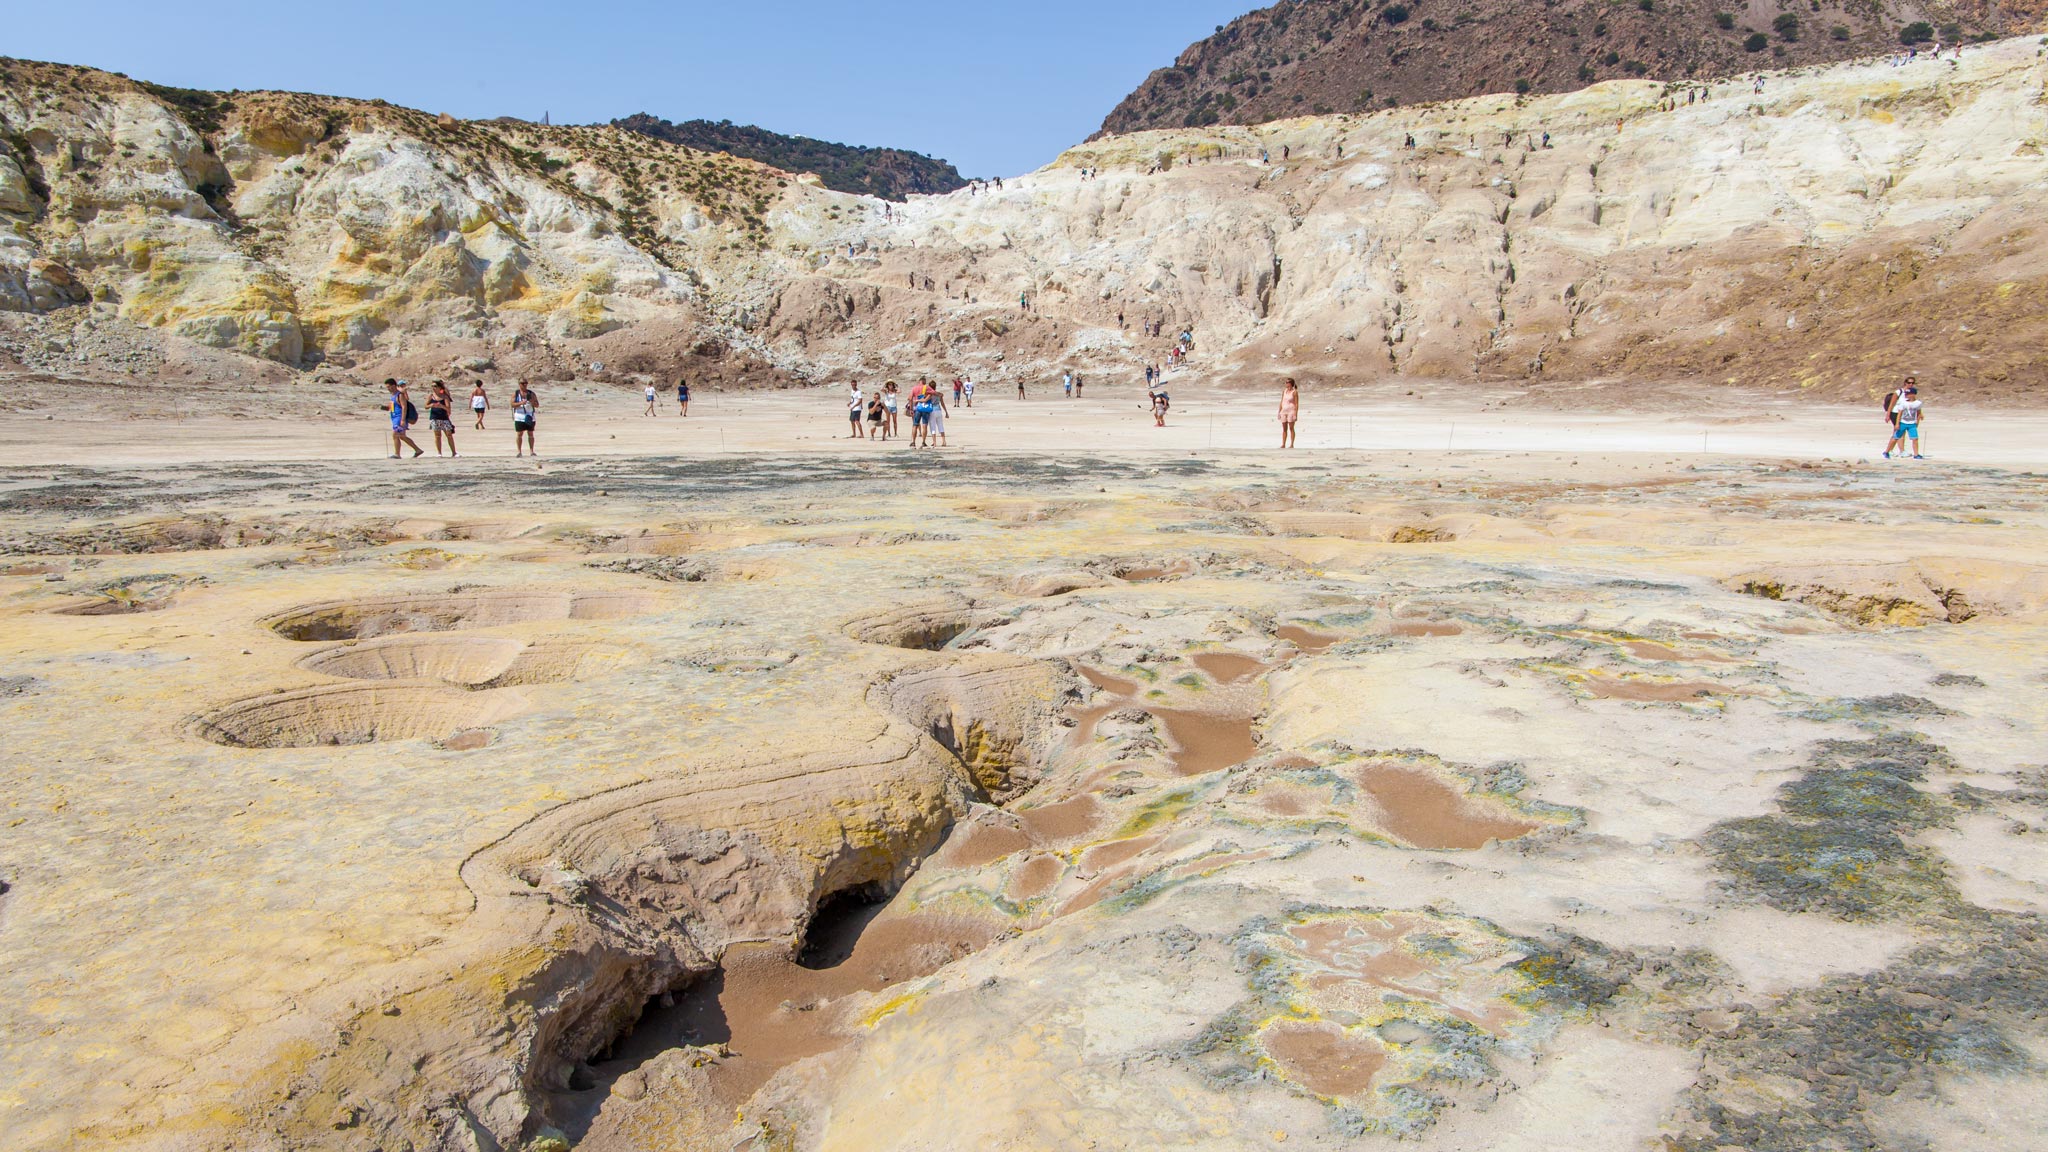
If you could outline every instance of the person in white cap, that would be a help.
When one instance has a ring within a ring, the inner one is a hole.
[[[1883,455],[1889,460],[1895,450],[1901,450],[1903,443],[1910,440],[1914,459],[1923,459],[1923,442],[1920,429],[1922,418],[1922,403],[1918,398],[1916,385],[1910,377],[1892,411],[1897,421]]]

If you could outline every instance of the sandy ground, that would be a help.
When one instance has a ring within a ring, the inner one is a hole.
[[[1743,396],[1704,415],[1600,409],[1508,409],[1472,396],[1379,387],[1305,396],[1297,441],[1304,452],[1634,453],[1854,460],[1878,458],[1886,431],[1875,410]],[[539,443],[545,457],[793,451],[881,452],[905,447],[904,443],[848,442],[842,390],[835,388],[743,394],[699,391],[686,421],[665,396],[655,418],[645,418],[640,394],[594,385],[544,388]],[[1057,387],[1037,389],[1028,399],[986,391],[948,420],[948,445],[961,452],[1199,453],[1277,447],[1276,399],[1175,383],[1174,408],[1164,429],[1154,427],[1140,388],[1097,385],[1079,402],[1060,398]],[[363,414],[344,418],[330,412],[298,421],[257,417],[101,419],[26,413],[0,423],[0,467],[44,464],[113,465],[235,460],[256,461],[379,459],[390,453],[385,419],[365,393],[325,404],[326,409],[359,408]],[[2048,411],[1974,409],[1952,412],[1931,405],[1926,427],[1929,456],[1942,462],[2026,468],[2048,464]],[[459,419],[457,446],[477,459],[512,456],[509,416],[498,410],[481,434]],[[432,440],[421,425],[413,435],[432,456]]]
[[[1365,391],[1327,403],[1326,429],[1417,441],[1456,420],[1500,445],[1423,444],[1271,451],[1265,401],[1196,393],[1164,433],[1123,398],[991,400],[952,421],[957,450],[846,443],[837,393],[713,396],[687,424],[614,392],[576,392],[545,408],[539,472],[498,448],[458,463],[384,460],[375,422],[46,421],[49,431],[119,433],[93,445],[9,442],[0,477],[0,997],[0,1126],[22,1149],[515,1148],[595,1151],[1134,1147],[1641,1148],[2028,1147],[2034,1131],[1985,1129],[2040,1096],[2047,900],[2048,477],[2026,471],[2027,417],[1959,419],[1955,457],[1888,465],[1853,447],[1867,412],[1755,407],[1764,459],[1660,414],[1529,414]],[[1580,439],[1573,452],[1541,452],[1546,428]]]

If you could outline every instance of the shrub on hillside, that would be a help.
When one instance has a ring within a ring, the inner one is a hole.
[[[1899,33],[1900,42],[1907,45],[1912,45],[1933,40],[1934,30],[1932,25],[1924,21],[1915,21],[1904,26]]]
[[[1398,25],[1409,19],[1410,11],[1406,4],[1391,4],[1381,11],[1380,17],[1382,21],[1389,25]]]
[[[1851,35],[1851,30],[1845,25],[1837,24],[1831,27],[1829,34],[1831,39],[1837,41],[1847,41]]]
[[[1769,44],[1769,38],[1761,32],[1754,32],[1745,39],[1743,47],[1750,52],[1759,52],[1765,49]]]
[[[1786,41],[1795,41],[1799,39],[1800,31],[1800,20],[1796,13],[1787,12],[1779,14],[1773,21],[1773,29]]]
[[[1735,25],[1735,17],[1733,13],[1725,11],[1714,13],[1714,23],[1723,30],[1732,30]]]

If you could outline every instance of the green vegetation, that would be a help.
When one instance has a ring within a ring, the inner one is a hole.
[[[190,127],[201,135],[211,135],[221,130],[224,117],[231,108],[231,101],[214,92],[173,87],[144,82],[138,82],[141,88],[165,104]]]
[[[1773,28],[1785,41],[1795,41],[1799,39],[1801,21],[1796,13],[1787,12],[1779,14],[1773,21]]]
[[[1732,30],[1735,25],[1735,17],[1732,12],[1722,11],[1714,14],[1714,23],[1723,30]]]
[[[1743,46],[1748,52],[1760,52],[1769,46],[1769,38],[1764,33],[1754,32],[1745,39]]]
[[[903,201],[910,194],[939,194],[965,187],[966,181],[950,163],[904,150],[843,145],[779,134],[755,127],[699,120],[673,123],[642,113],[612,122],[613,126],[640,135],[705,152],[721,152],[791,172],[816,174],[827,189]]]
[[[1831,27],[1829,34],[1831,39],[1835,41],[1846,41],[1850,39],[1851,31],[1846,25],[1836,24]]]
[[[1934,36],[1934,30],[1931,24],[1925,21],[1915,21],[1902,28],[1899,33],[1899,39],[1902,44],[1911,45],[1927,42],[1932,40]]]

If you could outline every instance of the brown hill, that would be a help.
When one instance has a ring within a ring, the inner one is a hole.
[[[724,153],[759,162],[784,171],[816,174],[826,188],[851,194],[871,195],[900,202],[915,194],[944,194],[966,186],[967,182],[950,163],[907,150],[839,144],[723,121],[692,120],[674,123],[643,113],[612,121],[612,126],[701,152]]]
[[[1703,79],[1854,58],[2024,32],[2041,24],[2042,0],[1934,0],[1560,0],[1285,0],[1239,18],[1183,52],[1172,66],[1155,71],[1105,118],[1103,133],[1225,124],[1255,124],[1302,115],[1354,112],[1497,92],[1557,93],[1617,78]]]

